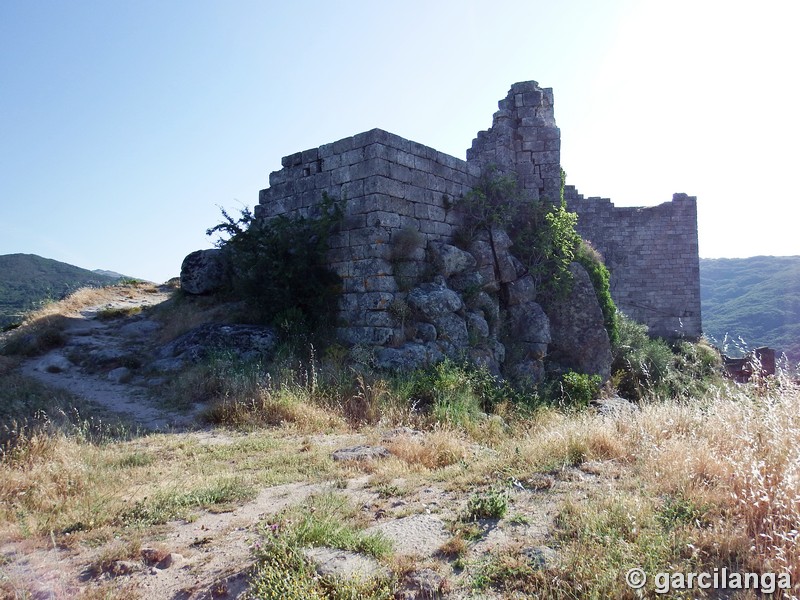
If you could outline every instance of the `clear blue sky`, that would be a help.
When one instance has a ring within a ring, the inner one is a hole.
[[[799,254],[797,173],[800,120],[797,109],[800,6],[799,2],[606,1],[469,1],[337,2],[4,0],[0,5],[0,253],[33,253],[89,268],[103,268],[158,281],[177,275],[185,253],[212,245],[204,230],[220,221],[217,204],[234,211],[242,205],[252,206],[285,155],[378,127],[463,158],[477,131],[490,127],[493,112],[513,82],[533,79],[555,91],[557,121],[562,131],[562,162],[570,182],[586,195],[610,197],[617,205],[656,205],[680,191],[698,196],[701,257]]]

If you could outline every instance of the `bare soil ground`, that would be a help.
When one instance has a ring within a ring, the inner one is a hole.
[[[559,556],[548,547],[555,518],[564,500],[579,500],[596,489],[616,485],[618,474],[615,463],[585,463],[579,468],[566,468],[513,483],[507,518],[482,520],[461,564],[442,554],[441,549],[453,536],[452,525],[464,510],[469,494],[434,471],[417,471],[385,481],[376,476],[369,465],[342,466],[329,463],[327,472],[275,485],[261,485],[253,499],[192,511],[188,517],[134,530],[105,527],[101,533],[81,532],[73,535],[13,536],[0,539],[0,582],[9,597],[43,599],[86,597],[167,599],[244,598],[259,526],[288,506],[304,503],[310,495],[332,490],[347,497],[374,523],[368,531],[379,531],[394,542],[394,554],[435,570],[447,581],[446,598],[499,597],[501,592],[473,590],[470,584],[470,566],[499,548],[517,547],[554,561]],[[374,443],[383,433],[374,431],[306,435],[287,441],[287,431],[278,429],[248,435],[233,431],[198,426],[195,412],[183,413],[166,409],[157,396],[162,381],[122,365],[134,365],[157,346],[156,335],[160,325],[139,309],[167,300],[169,291],[121,291],[73,315],[65,331],[66,345],[45,355],[23,361],[21,372],[52,387],[64,388],[91,402],[108,415],[121,416],[142,433],[127,443],[126,452],[156,452],[158,461],[170,461],[170,447],[240,448],[258,438],[266,444],[276,441],[274,452],[288,452],[286,460],[311,448],[325,457],[338,448]],[[243,456],[232,452],[229,468],[232,474],[251,468]],[[110,309],[132,313],[122,318],[100,319]],[[424,593],[411,591],[409,597],[424,597]],[[505,483],[497,473],[497,483]]]

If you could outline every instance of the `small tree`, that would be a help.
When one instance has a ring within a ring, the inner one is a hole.
[[[229,252],[233,266],[233,292],[253,306],[264,320],[287,329],[314,331],[320,326],[329,323],[341,282],[337,274],[324,265],[330,234],[343,217],[343,210],[340,204],[324,193],[317,218],[283,215],[267,220],[255,219],[249,209],[242,209],[240,218],[234,219],[222,208],[223,222],[207,230],[208,236],[219,232],[230,237],[217,241],[217,246]]]

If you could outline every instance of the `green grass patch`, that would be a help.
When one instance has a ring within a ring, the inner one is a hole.
[[[391,553],[391,543],[381,535],[365,535],[361,530],[365,523],[358,510],[343,497],[332,493],[313,496],[302,506],[289,508],[279,515],[275,522],[264,527],[263,535],[254,548],[257,564],[251,583],[250,596],[259,599],[317,599],[354,600],[363,598],[378,600],[394,598],[395,584],[391,578],[361,579],[344,580],[319,577],[301,550],[306,547],[323,546],[358,552],[376,557],[385,557]]]
[[[201,509],[249,500],[256,496],[255,488],[237,479],[223,479],[209,486],[188,492],[182,492],[175,490],[160,492],[151,498],[146,498],[136,502],[133,508],[120,514],[117,520],[120,524],[144,527],[165,523],[171,520],[184,517],[192,510]]]

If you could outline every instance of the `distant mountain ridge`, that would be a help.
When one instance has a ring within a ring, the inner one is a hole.
[[[38,306],[47,299],[57,300],[81,287],[109,285],[123,277],[110,271],[92,271],[54,260],[31,254],[9,254],[0,256],[0,327],[20,320],[22,314]]]
[[[748,349],[766,345],[786,354],[793,363],[800,362],[800,256],[776,257],[770,255],[738,259],[700,259],[701,297],[703,330],[718,346],[722,344],[727,333],[729,340],[743,339]],[[732,344],[728,349],[730,355],[736,354]]]

